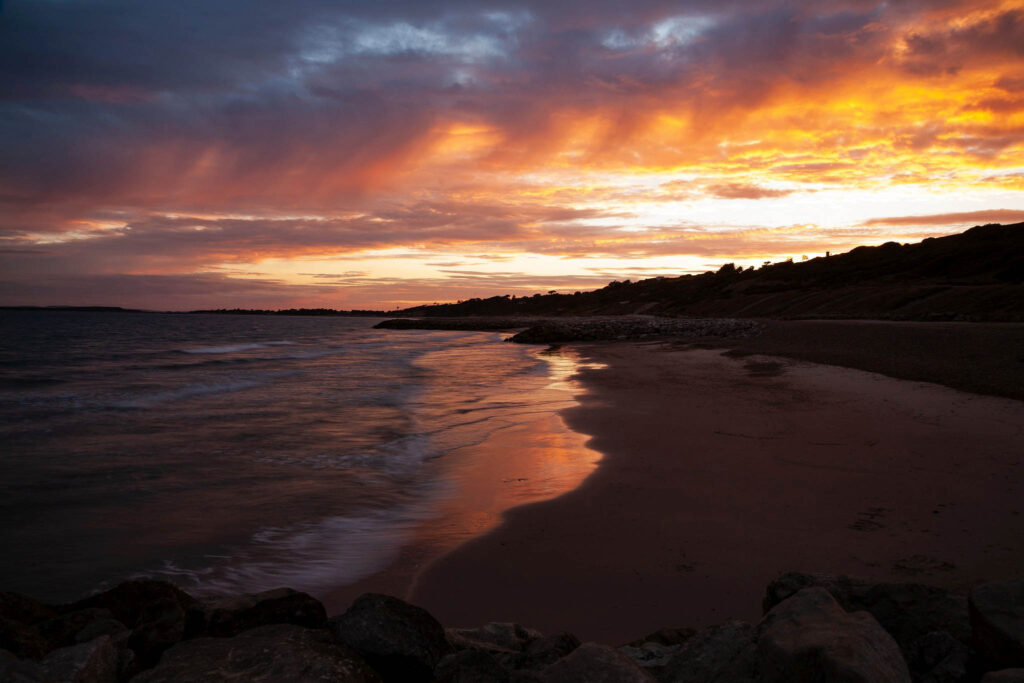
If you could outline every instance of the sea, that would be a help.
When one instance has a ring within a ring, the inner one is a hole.
[[[507,507],[552,497],[579,485],[600,459],[561,419],[561,411],[574,406],[582,390],[575,378],[583,363],[572,351],[504,343],[505,333],[373,329],[373,318],[44,311],[0,311],[0,588],[52,602],[69,601],[131,578],[167,579],[196,595],[254,592],[286,585],[319,596],[386,570],[407,546],[427,536],[441,552],[494,527]]]

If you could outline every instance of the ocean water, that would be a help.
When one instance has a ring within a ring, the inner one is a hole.
[[[574,404],[576,357],[505,343],[499,333],[373,330],[374,319],[61,312],[0,312],[0,589],[24,592],[49,601],[70,600],[130,577],[166,578],[197,594],[258,591],[284,585],[321,595],[384,569],[422,528],[466,494],[458,473],[501,433],[518,434],[550,428],[552,414]],[[549,497],[577,484],[594,465],[593,454],[575,446],[560,449],[558,467],[541,466],[522,500]],[[472,511],[471,501],[456,509]]]

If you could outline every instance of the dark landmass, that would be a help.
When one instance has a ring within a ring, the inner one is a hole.
[[[94,312],[117,313],[144,313],[153,312],[140,309],[131,309],[114,306],[0,306],[0,310],[15,311],[36,311],[45,312],[49,311],[60,312]]]
[[[320,308],[316,309],[281,309],[277,310],[259,309],[239,309],[217,309],[195,310],[184,312],[186,314],[244,315],[291,316],[331,316],[354,317],[383,317],[392,313],[373,310],[341,310]]]
[[[132,581],[68,605],[45,605],[23,595],[0,592],[0,679],[7,681],[88,681],[96,683],[178,681],[302,681],[484,683],[609,681],[663,683],[836,681],[978,683],[1022,680],[1024,661],[1024,580],[982,583],[963,594],[915,583],[880,583],[843,576],[789,572],[767,585],[760,622],[731,621],[699,630],[673,625],[616,647],[592,642],[583,643],[571,632],[543,633],[514,623],[490,623],[476,628],[444,628],[427,610],[383,594],[362,594],[343,614],[329,618],[322,604],[307,594],[283,588],[262,593],[199,601],[166,581]]]
[[[875,247],[858,247],[847,253],[800,262],[785,262],[744,269],[726,263],[716,272],[670,278],[615,282],[595,291],[518,297],[507,295],[447,304],[415,307],[396,311],[396,315],[435,317],[491,316],[537,316],[651,314],[662,316],[740,317],[752,318],[850,318],[903,320],[1024,321],[1024,223],[978,226],[960,234],[909,244],[891,242]]]

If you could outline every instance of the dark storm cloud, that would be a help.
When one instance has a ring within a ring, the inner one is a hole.
[[[394,174],[423,148],[439,115],[480,118],[502,129],[511,142],[497,153],[508,160],[546,153],[552,107],[594,108],[614,117],[604,144],[614,146],[634,129],[646,106],[687,98],[711,117],[723,106],[747,105],[770,94],[782,73],[804,82],[828,77],[830,64],[854,50],[879,9],[863,3],[833,3],[833,12],[813,13],[761,3],[635,2],[625,14],[618,3],[524,3],[518,6],[462,2],[301,2],[12,2],[0,14],[0,73],[5,101],[0,107],[0,199],[12,213],[56,201],[79,208],[83,205],[214,208],[228,204],[294,203],[317,208],[336,203]]]

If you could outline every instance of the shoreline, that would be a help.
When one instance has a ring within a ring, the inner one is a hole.
[[[423,569],[466,541],[489,533],[500,525],[506,512],[520,506],[557,497],[578,487],[598,466],[601,454],[586,446],[588,437],[568,427],[560,409],[551,410],[550,405],[578,405],[574,395],[581,390],[573,378],[584,362],[580,354],[551,354],[540,352],[548,366],[546,384],[531,392],[529,406],[515,419],[520,421],[497,426],[483,441],[455,449],[437,462],[446,492],[438,497],[436,511],[419,524],[413,534],[403,542],[389,562],[356,582],[336,587],[319,595],[331,615],[343,612],[356,597],[367,592],[383,593],[409,599]],[[504,397],[509,403],[524,400],[513,392]]]
[[[573,346],[608,369],[581,373],[587,392],[565,416],[571,428],[591,437],[588,445],[606,456],[582,485],[558,498],[509,510],[501,526],[448,552],[425,569],[408,597],[453,626],[495,620],[528,623],[546,631],[569,630],[585,638],[615,644],[661,626],[704,626],[732,618],[754,619],[761,587],[791,568],[893,581],[918,581],[961,590],[983,580],[1019,575],[1024,569],[1016,546],[1024,531],[1024,506],[1018,505],[1019,456],[1024,450],[1024,404],[840,367],[767,357],[738,358],[721,355],[731,345],[733,357],[757,353],[757,339],[713,344],[716,350],[695,348],[693,343],[641,342]],[[889,322],[873,330],[877,349],[891,349]],[[917,365],[941,367],[943,359],[935,353]],[[921,323],[917,333],[931,334],[936,324]],[[780,346],[778,332],[759,343]],[[1002,331],[1016,336],[1024,327],[1010,325]],[[860,356],[871,355],[871,345],[857,347]]]

